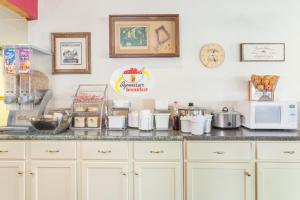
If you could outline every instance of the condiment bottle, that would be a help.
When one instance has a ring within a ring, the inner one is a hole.
[[[172,126],[173,130],[180,130],[180,118],[178,110],[179,105],[177,101],[175,101],[174,104],[174,113],[172,119]]]
[[[188,102],[188,116],[195,116],[194,109],[194,103],[190,102],[189,104]]]

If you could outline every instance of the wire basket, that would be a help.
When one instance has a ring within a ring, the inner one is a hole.
[[[79,85],[73,98],[72,109],[72,118],[71,129],[84,130],[99,130],[106,126],[105,120],[106,122],[107,108],[106,104],[107,96],[107,84],[82,84]]]

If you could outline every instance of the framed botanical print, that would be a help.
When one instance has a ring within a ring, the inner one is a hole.
[[[52,74],[87,74],[91,73],[91,33],[87,32],[76,32],[72,33],[51,33],[52,51]]]
[[[110,57],[114,58],[153,57],[180,57],[179,34],[179,15],[175,14],[162,14],[160,15],[110,15],[109,17],[110,45],[109,43],[110,51]]]
[[[241,61],[244,62],[281,62],[285,61],[285,44],[283,43],[243,43],[240,45]]]

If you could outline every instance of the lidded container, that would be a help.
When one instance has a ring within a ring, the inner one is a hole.
[[[155,122],[155,129],[158,130],[169,130],[170,114],[171,113],[156,113],[154,114]]]
[[[126,117],[123,115],[119,115],[121,116],[108,116],[108,125],[109,129],[118,129],[116,130],[121,129],[125,129],[126,127]]]
[[[133,128],[139,128],[139,112],[137,111],[133,111],[129,113],[128,116],[128,127]]]
[[[234,111],[230,111],[227,107],[225,107],[219,112],[214,112],[213,115],[213,121],[212,123],[213,127],[222,128],[239,128],[241,125],[241,121],[242,115],[238,112]]]
[[[190,120],[193,118],[190,116],[182,116],[180,117],[180,121],[181,127],[180,125],[181,131],[181,132],[188,133],[190,133],[191,132],[190,127]]]
[[[205,120],[204,116],[200,115],[199,115],[195,117],[194,116],[191,120],[190,118],[190,132],[194,135],[202,135],[204,134],[204,130]]]
[[[139,129],[142,130],[146,131],[153,130],[153,113],[149,110],[141,110],[139,114]]]

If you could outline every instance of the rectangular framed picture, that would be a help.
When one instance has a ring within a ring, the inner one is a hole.
[[[240,45],[241,61],[244,62],[284,62],[285,60],[285,43],[243,43]]]
[[[179,32],[179,15],[175,14],[161,14],[159,15],[109,15],[109,31],[110,39],[109,43],[110,53],[110,57],[115,58],[157,57],[180,57]]]
[[[87,32],[78,32],[73,33],[51,33],[52,51],[52,74],[87,74],[91,73],[91,33]]]

